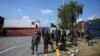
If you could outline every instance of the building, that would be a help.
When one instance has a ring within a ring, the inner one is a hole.
[[[4,20],[4,24],[3,27],[5,30],[5,35],[10,36],[31,36],[38,30],[42,31],[41,30],[40,25],[40,21],[38,20],[28,20],[30,19],[26,20],[28,19],[25,19],[21,20]]]
[[[4,29],[2,27],[4,23],[4,17],[0,16],[0,35],[3,35],[3,31]]]

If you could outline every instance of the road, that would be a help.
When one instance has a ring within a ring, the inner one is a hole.
[[[32,37],[30,36],[22,36],[24,37],[20,36],[15,36],[17,37],[13,36],[15,37],[0,37],[0,56],[37,56],[35,54],[33,55],[31,55],[32,51],[31,50],[31,41]],[[41,45],[40,43],[38,49],[39,47],[38,51],[39,55],[38,56],[44,56],[43,51],[44,47],[43,49],[43,39],[41,39]],[[53,53],[49,53],[48,56],[55,56],[55,55],[54,51]]]

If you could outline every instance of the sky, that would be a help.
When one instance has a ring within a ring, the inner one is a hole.
[[[62,5],[60,4],[67,3],[68,3],[69,0],[0,0],[0,16],[2,16],[6,18],[8,20],[20,20],[25,19],[23,20],[27,19],[36,20],[40,20],[42,28],[43,27],[45,27],[50,26],[50,22],[51,23],[57,24],[58,19],[57,14],[58,16],[58,8]],[[81,15],[77,21],[85,20],[83,21],[89,20],[100,17],[100,6],[99,8],[100,4],[100,0],[75,0],[79,2],[77,3],[82,3],[84,5],[82,17]]]

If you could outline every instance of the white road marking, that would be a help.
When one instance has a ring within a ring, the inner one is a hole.
[[[0,53],[1,54],[10,50],[15,48],[17,46],[13,46],[13,47],[7,49],[1,52]]]

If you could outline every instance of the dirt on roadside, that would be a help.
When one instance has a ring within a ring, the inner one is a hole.
[[[73,51],[74,55],[75,53],[75,56],[100,56],[100,40],[98,41],[93,41],[93,46],[89,46],[86,44],[84,39],[80,39],[78,42],[78,46],[69,47],[65,47],[69,50],[65,51],[62,51],[62,55],[63,54],[62,56],[69,56],[71,55],[68,55],[68,51],[69,53],[72,49]],[[75,51],[76,51],[77,48],[78,50],[77,54],[76,52],[74,52]]]

